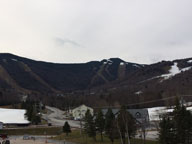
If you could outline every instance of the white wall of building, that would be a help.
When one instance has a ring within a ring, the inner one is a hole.
[[[90,107],[85,106],[87,105],[82,105],[72,110],[72,115],[74,118],[76,120],[84,118],[87,111],[88,109],[93,116],[93,109]]]

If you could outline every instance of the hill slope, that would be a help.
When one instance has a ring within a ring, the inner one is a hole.
[[[170,61],[164,61],[149,65],[144,65],[126,62],[118,58],[105,59],[101,61],[92,61],[87,63],[73,64],[61,64],[36,61],[10,54],[4,54],[0,54],[0,91],[10,91],[10,93],[23,94],[39,93],[45,100],[50,94],[56,96],[65,96],[70,94],[76,104],[84,103],[97,106],[111,105],[130,104],[165,99],[172,96],[187,95],[192,95],[192,58]],[[171,101],[167,99],[167,101],[158,101],[148,105],[163,105],[167,104]]]
[[[175,101],[175,97],[179,96],[183,96],[184,100],[191,101],[192,99],[191,94],[192,96],[192,58],[188,59],[184,59],[171,61],[163,61],[155,64],[149,65],[137,70],[136,72],[127,75],[124,79],[113,82],[105,87],[105,92],[107,88],[106,95],[110,93],[110,99],[114,105],[115,101],[121,104],[133,104],[133,103],[141,105],[144,101],[144,106],[169,105]],[[146,104],[145,102],[150,102]]]
[[[128,73],[131,73],[139,69],[140,65],[135,66],[136,64],[127,63],[120,59],[116,58],[110,59],[111,60],[95,61],[86,63],[78,64],[61,64],[51,63],[36,61],[20,57],[10,54],[0,54],[0,77],[1,87],[12,88],[19,90],[25,89],[27,91],[31,90],[38,91],[56,92],[60,91],[64,92],[74,90],[82,90],[96,86],[105,84],[123,77]]]

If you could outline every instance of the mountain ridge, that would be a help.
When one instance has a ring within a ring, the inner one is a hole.
[[[33,80],[35,80],[40,79],[37,81],[41,81],[40,84],[44,83],[43,86],[47,85],[46,88],[49,84],[50,86],[49,82],[47,82],[49,78],[41,74],[38,69],[45,70],[42,72],[47,73],[51,72],[50,71],[50,70],[54,71],[54,67],[58,71],[52,72],[54,74],[49,77],[52,77],[57,74],[61,71],[68,73],[63,75],[70,75],[70,73],[74,73],[76,74],[83,69],[83,73],[84,72],[88,71],[89,75],[91,72],[91,77],[94,75],[95,82],[94,80],[90,78],[90,80],[93,85],[98,85],[97,80],[99,84],[103,84],[107,81],[111,81],[117,79],[117,70],[120,63],[125,61],[122,60],[118,58],[112,58],[108,60],[105,59],[101,61],[92,61],[85,63],[71,63],[73,64],[68,63],[66,64],[45,62],[41,61],[36,61],[31,59],[20,57],[12,54],[6,53],[2,53],[4,54],[0,54],[1,65],[14,80],[19,81],[19,80],[14,76],[18,74],[21,79],[21,74],[20,76],[19,72],[24,74],[24,73],[28,72],[28,75],[33,75]],[[53,89],[56,87],[52,86],[49,88]],[[110,63],[109,64],[105,61],[110,61]],[[15,69],[19,70],[14,73],[13,71],[17,70]],[[85,86],[87,86],[91,83],[86,83],[88,84]],[[67,77],[66,77],[62,79],[67,79]],[[16,68],[11,68],[14,66]],[[81,76],[82,75],[78,76],[81,77]],[[29,89],[31,88],[26,88]],[[62,89],[57,89],[60,90]]]
[[[58,95],[64,96],[70,94],[74,101],[84,103],[90,105],[119,105],[166,98],[177,95],[192,94],[191,85],[192,87],[192,58],[180,59],[169,61],[163,61],[148,65],[127,62],[119,58],[104,59],[100,61],[92,61],[85,63],[67,63],[67,64],[38,61],[22,57],[7,53],[0,54],[0,88],[1,92],[10,91],[13,93],[21,95],[26,94],[28,95],[35,94],[47,99],[48,95],[52,95],[55,97]],[[166,104],[172,102],[166,101],[167,102],[155,103],[158,104]]]

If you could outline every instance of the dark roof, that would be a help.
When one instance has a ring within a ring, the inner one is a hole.
[[[147,121],[149,121],[149,117],[148,110],[146,109],[127,109],[127,110],[136,120],[140,122],[144,119]],[[116,109],[112,109],[113,114],[116,115],[119,113],[120,109],[114,108]],[[107,113],[108,109],[102,109],[103,114],[105,115]]]

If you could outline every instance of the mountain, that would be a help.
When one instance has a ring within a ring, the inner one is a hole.
[[[132,73],[138,70],[142,65],[132,63],[128,63],[118,58],[114,58],[107,60],[98,61],[94,61],[86,63],[76,64],[60,64],[44,62],[31,60],[26,58],[24,58],[10,54],[0,54],[0,83],[2,88],[10,88],[22,91],[25,90],[25,91],[54,92],[66,92],[76,90],[82,90],[90,88],[96,86],[105,84],[115,80],[124,78],[127,73]]]
[[[117,105],[123,104],[133,106],[139,106],[146,107],[166,105],[168,106],[174,104],[176,97],[182,97],[186,101],[192,101],[192,58],[187,59],[183,59],[171,61],[164,61],[149,65],[144,66],[143,68],[139,69],[133,73],[128,73],[124,79],[113,82],[105,87],[106,94],[102,93],[102,95],[105,95],[106,99],[110,100],[112,105],[117,101]],[[110,97],[106,96],[110,94]]]
[[[2,53],[0,56],[0,89],[6,99],[4,92],[5,93],[12,93],[8,95],[36,95],[35,97],[39,96],[43,99],[47,100],[50,95],[54,98],[58,96],[65,97],[70,95],[70,98],[73,98],[73,103],[77,104],[84,103],[96,106],[113,105],[117,106],[123,104],[143,103],[144,102],[153,101],[152,105],[163,105],[168,104],[171,100],[168,98],[183,95],[192,95],[192,58],[169,61],[162,61],[154,64],[148,65],[126,62],[118,58],[105,59],[101,61],[92,61],[87,63],[73,64],[62,64],[37,61],[29,59],[6,53]],[[167,99],[166,101],[156,101],[154,100]]]

